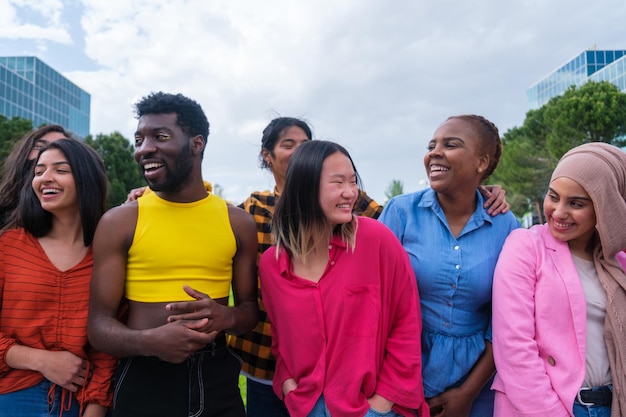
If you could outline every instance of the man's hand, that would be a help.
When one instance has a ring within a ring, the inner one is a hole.
[[[166,305],[166,309],[175,313],[168,317],[168,322],[185,321],[197,321],[202,319],[206,319],[206,324],[201,328],[196,328],[196,330],[211,334],[218,333],[232,327],[232,316],[230,313],[230,308],[219,303],[210,298],[207,294],[197,291],[190,287],[185,285],[183,288],[185,292],[197,301],[171,303]]]
[[[150,339],[151,350],[150,354],[168,362],[175,363],[180,363],[187,359],[190,355],[201,349],[214,340],[215,335],[200,331],[206,324],[206,319],[192,321],[188,320],[184,320],[168,323],[162,326],[147,330]]]

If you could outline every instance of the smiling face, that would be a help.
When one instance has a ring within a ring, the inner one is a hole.
[[[564,177],[559,177],[552,181],[544,201],[544,209],[548,225],[553,236],[558,240],[568,243],[572,253],[581,257],[591,253],[593,238],[595,233],[596,217],[593,203],[587,192],[574,180]]]
[[[50,149],[43,152],[36,163],[35,168],[35,175],[32,181],[32,187],[43,209],[52,213],[57,213],[63,210],[74,210],[78,211],[78,200],[76,186],[71,168],[64,154],[59,149]]]
[[[147,114],[140,117],[137,131],[135,135],[135,148],[134,157],[142,168],[143,175],[151,189],[155,191],[173,192],[178,190],[188,181],[193,169],[193,160],[190,148],[190,139],[176,123],[177,116],[175,112],[166,114]]]
[[[326,158],[323,163],[320,179],[320,192],[319,199],[322,210],[328,222],[333,228],[338,225],[350,222],[352,219],[352,211],[358,195],[358,188],[356,174],[352,164],[349,158],[340,152],[335,152]]]
[[[469,189],[474,190],[480,183],[483,177],[483,172],[488,168],[489,158],[483,151],[481,140],[473,126],[465,120],[452,118],[441,124],[428,144],[428,150],[424,158],[425,169],[432,188],[439,193],[445,193],[452,192],[458,189]]]
[[[271,151],[267,149],[262,149],[262,155],[264,160],[270,168],[274,176],[278,188],[282,189],[285,180],[288,163],[294,151],[302,144],[310,140],[303,129],[297,126],[291,126],[284,129],[279,135],[274,147]]]

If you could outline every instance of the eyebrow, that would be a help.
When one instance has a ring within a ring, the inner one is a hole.
[[[65,161],[59,161],[51,164],[51,166],[67,165],[70,165],[69,162]],[[37,167],[41,167],[46,166],[46,164],[40,163],[39,163],[35,166]]]
[[[465,143],[464,139],[463,139],[459,137],[452,136],[448,137],[444,137],[440,140],[447,141],[457,140],[464,143]],[[429,142],[436,142],[436,138],[432,138]]]
[[[580,196],[571,196],[566,198],[569,200],[575,200],[573,199],[581,200],[592,201],[590,197]],[[553,189],[554,188],[549,187],[549,191],[559,196],[561,195]]]
[[[159,127],[151,128],[150,131],[151,133],[155,133],[159,131],[166,131],[170,133],[174,133],[172,129],[168,127],[162,126],[163,127]],[[137,135],[141,135],[141,131],[139,130],[137,130],[134,135],[137,136]]]
[[[328,177],[343,178],[351,178],[356,177],[356,173],[348,175],[347,176],[343,174],[337,173],[333,173],[328,175],[330,176]]]

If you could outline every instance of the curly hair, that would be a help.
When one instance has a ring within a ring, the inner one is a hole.
[[[210,126],[207,117],[199,104],[195,101],[181,94],[172,94],[161,92],[156,92],[144,97],[135,104],[137,118],[150,114],[159,114],[176,113],[177,117],[176,122],[183,132],[190,137],[201,135],[206,143],[208,139]]]

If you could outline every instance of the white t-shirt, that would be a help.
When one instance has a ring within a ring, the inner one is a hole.
[[[593,261],[586,260],[573,255],[574,262],[581,280],[586,300],[587,311],[586,334],[586,371],[583,386],[588,387],[603,386],[611,383],[610,366],[608,354],[604,338],[604,324],[606,312],[606,293],[599,280]]]

